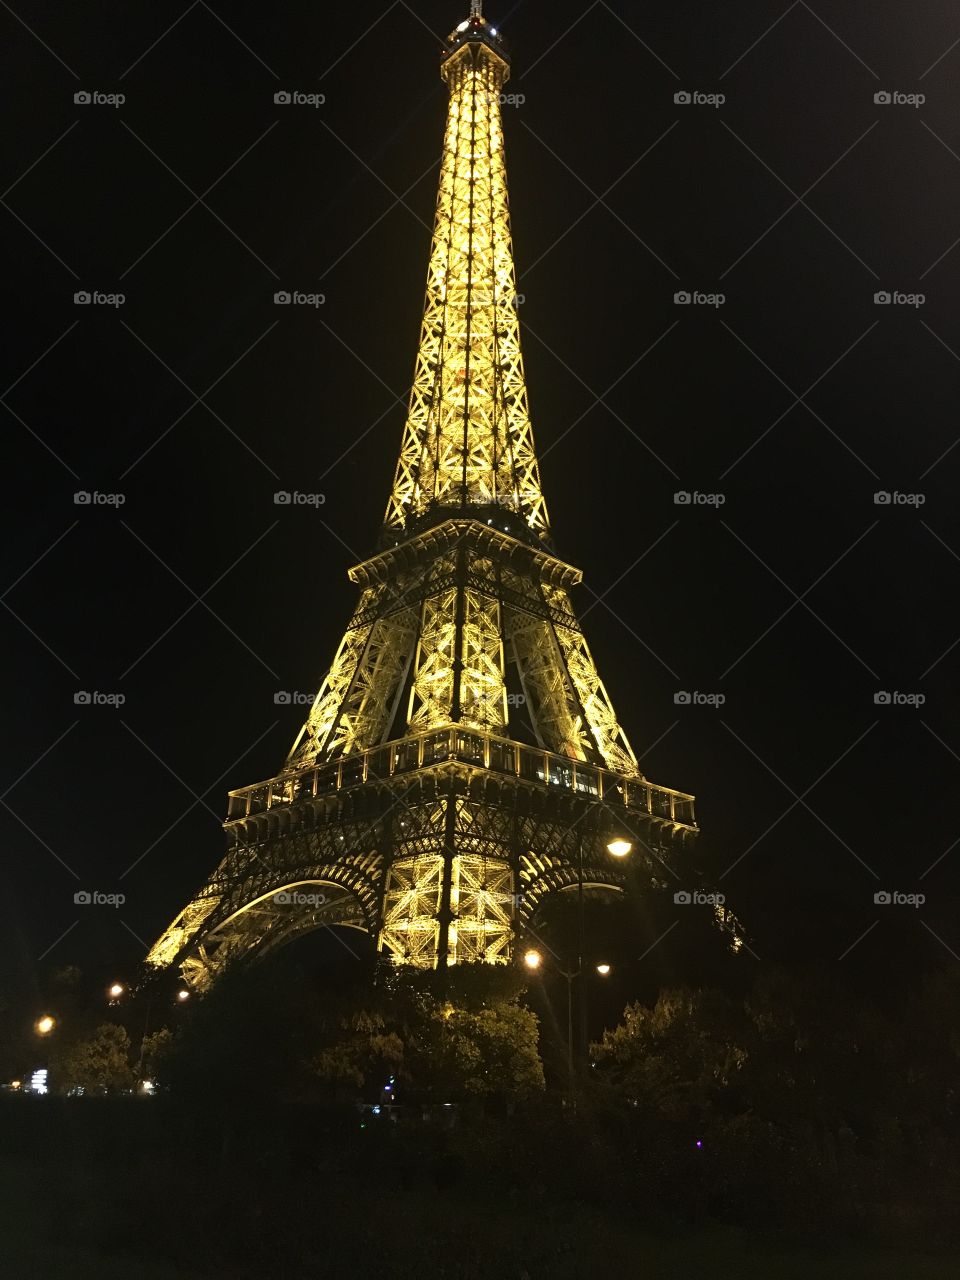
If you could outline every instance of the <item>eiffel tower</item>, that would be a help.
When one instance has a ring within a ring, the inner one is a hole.
[[[237,957],[253,957],[324,926],[353,927],[371,934],[383,959],[424,968],[475,962],[505,963],[545,896],[586,885],[631,892],[663,890],[659,874],[696,830],[693,797],[646,780],[600,679],[569,597],[582,574],[554,553],[534,447],[522,360],[500,107],[511,64],[501,37],[473,0],[470,16],[447,37],[440,63],[449,101],[422,328],[405,428],[378,553],[348,570],[360,598],[312,709],[281,771],[273,778],[229,793],[228,851],[216,871],[153,946],[146,961],[157,970],[179,966],[186,982],[203,990]]]

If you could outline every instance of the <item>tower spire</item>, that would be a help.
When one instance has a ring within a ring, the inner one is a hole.
[[[482,18],[480,0],[472,0],[471,15],[448,36],[440,72],[449,89],[449,103],[419,347],[400,455],[386,514],[385,529],[390,541],[456,509],[489,515],[494,510],[526,539],[548,540],[549,527],[535,454],[521,350],[517,290],[511,238],[500,97],[511,66],[499,32]]]

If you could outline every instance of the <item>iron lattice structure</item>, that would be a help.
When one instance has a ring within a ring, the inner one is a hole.
[[[569,597],[582,574],[554,555],[533,442],[522,362],[500,106],[510,64],[499,35],[483,18],[475,1],[472,14],[448,38],[440,65],[450,96],[420,343],[400,454],[379,553],[349,571],[361,594],[338,651],[282,771],[269,781],[231,792],[226,828],[230,847],[218,869],[151,949],[147,963],[160,969],[179,964],[186,980],[203,988],[237,956],[262,953],[323,925],[353,926],[375,935],[380,952],[399,963],[426,967],[474,961],[506,962],[516,938],[545,896],[582,883],[620,889],[661,885],[657,874],[696,830],[693,797],[645,780],[600,678]],[[636,843],[630,876],[605,851],[610,837],[625,834]]]

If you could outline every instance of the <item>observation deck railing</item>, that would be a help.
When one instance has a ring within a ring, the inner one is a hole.
[[[580,795],[618,804],[635,811],[644,811],[654,818],[694,830],[696,826],[693,796],[637,778],[628,778],[606,769],[471,728],[452,726],[433,730],[283,774],[271,780],[229,792],[227,824],[376,780],[385,780],[450,761],[461,762],[488,770],[493,774],[514,777],[536,784],[561,787]]]

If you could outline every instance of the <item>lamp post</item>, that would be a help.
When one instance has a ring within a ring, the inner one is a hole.
[[[574,1064],[573,1027],[573,980],[582,977],[582,962],[575,971],[567,971],[554,962],[552,966],[555,972],[564,978],[567,984],[567,1058],[568,1084],[571,1101],[575,1099],[576,1083],[576,1076]],[[542,968],[544,961],[542,953],[532,947],[523,955],[524,963],[529,970],[536,972]],[[605,978],[611,971],[611,965],[604,962],[596,965],[596,972]]]
[[[578,951],[577,970],[573,977],[580,977],[583,969],[585,914],[584,909],[584,833],[582,825],[578,833],[578,857],[577,861],[578,875],[577,885],[578,891]],[[625,858],[633,851],[633,841],[617,833],[606,842],[606,851],[617,860]],[[580,1040],[585,1054],[588,1035],[588,1014],[585,985],[581,982],[579,993]],[[569,1038],[572,1044],[572,1030]],[[572,1005],[572,990],[570,993]]]

